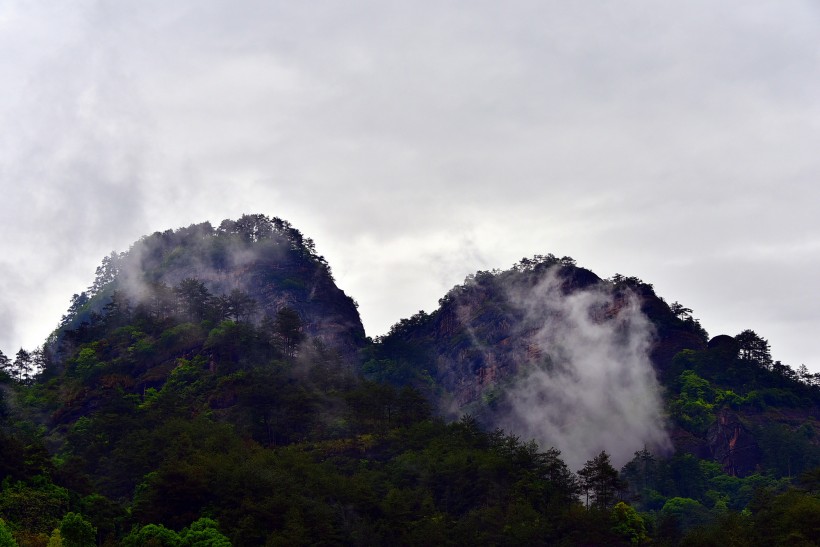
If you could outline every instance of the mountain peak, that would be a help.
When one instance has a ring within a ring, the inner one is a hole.
[[[207,222],[148,235],[133,244],[127,252],[109,254],[97,269],[95,279],[86,292],[75,296],[57,334],[91,325],[121,306],[157,317],[186,316],[190,319],[208,319],[215,323],[228,318],[243,318],[256,325],[286,309],[298,315],[304,332],[343,354],[352,355],[364,344],[365,335],[355,302],[336,286],[329,266],[324,258],[316,253],[314,242],[284,220],[259,214],[224,220],[217,229]]]

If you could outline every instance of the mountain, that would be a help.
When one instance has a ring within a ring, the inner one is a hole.
[[[819,377],[772,360],[766,340],[752,331],[710,339],[687,307],[660,299],[651,285],[633,277],[600,278],[568,257],[536,256],[503,270],[477,272],[443,296],[436,310],[401,320],[375,342],[366,337],[354,301],[335,285],[330,268],[309,239],[284,220],[250,214],[215,227],[205,223],[145,236],[127,251],[106,256],[87,291],[73,296],[70,309],[42,348],[0,360],[0,545],[104,544],[108,545],[493,544],[635,545],[651,541],[661,545],[726,543],[767,545],[812,538],[820,518],[817,472],[820,468]]]
[[[527,368],[554,364],[555,353],[570,350],[568,341],[546,340],[547,331],[571,328],[581,330],[584,326],[577,320],[584,314],[589,315],[589,326],[623,328],[619,322],[638,310],[652,325],[630,325],[643,332],[622,333],[626,343],[630,334],[641,338],[652,364],[659,373],[669,367],[672,358],[683,349],[706,349],[706,334],[695,320],[677,317],[665,302],[655,295],[651,286],[633,278],[618,277],[615,281],[603,280],[590,271],[576,266],[570,258],[559,259],[548,255],[524,260],[507,271],[479,272],[451,290],[439,301],[440,307],[430,314],[422,313],[394,325],[389,334],[380,340],[386,357],[406,362],[413,371],[427,371],[436,385],[442,386],[460,410],[478,401],[487,387],[525,372]]]
[[[217,229],[207,222],[176,230],[155,233],[140,240],[127,252],[106,257],[88,291],[74,297],[69,314],[63,318],[61,331],[79,329],[84,324],[100,320],[103,313],[121,313],[120,302],[136,311],[156,316],[183,315],[190,319],[206,319],[216,322],[226,319],[246,319],[255,324],[274,317],[278,311],[285,309],[295,312],[300,320],[300,330],[352,359],[365,342],[364,330],[354,301],[336,286],[330,268],[324,258],[316,254],[314,244],[286,221],[261,215],[245,215],[236,221],[224,220]]]
[[[428,394],[442,413],[455,417],[469,413],[490,428],[500,427],[548,446],[560,446],[566,460],[577,465],[596,450],[606,449],[616,461],[625,462],[642,446],[661,454],[684,452],[715,461],[730,475],[746,476],[775,464],[774,448],[764,445],[774,427],[786,435],[801,427],[820,431],[820,395],[814,375],[799,376],[793,369],[770,359],[767,342],[749,330],[737,338],[721,335],[710,339],[690,311],[676,302],[670,305],[656,295],[651,284],[618,274],[607,281],[576,265],[571,258],[548,255],[523,260],[507,271],[479,272],[451,290],[439,302],[438,309],[398,322],[377,345],[376,357],[363,368],[371,377],[400,385],[409,384]],[[820,462],[816,439],[804,451],[793,471],[799,472]]]
[[[439,309],[399,323],[380,342],[380,359],[367,364],[365,370],[376,377],[394,381],[411,380],[415,387],[428,391],[442,411],[456,417],[469,412],[490,427],[500,427],[547,445],[559,446],[570,463],[580,464],[596,451],[606,448],[618,461],[626,462],[635,450],[645,445],[664,453],[670,446],[662,420],[662,404],[656,372],[668,369],[672,357],[682,349],[706,349],[705,331],[693,320],[680,318],[641,280],[619,277],[615,281],[603,280],[590,271],[576,266],[571,259],[546,255],[524,260],[507,271],[479,272],[441,298]],[[391,368],[404,371],[408,378],[391,377]]]

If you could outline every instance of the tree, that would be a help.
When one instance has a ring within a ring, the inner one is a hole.
[[[30,377],[31,372],[30,371],[32,363],[32,358],[30,353],[22,348],[16,354],[12,368],[13,374],[19,382],[27,382]]]
[[[84,519],[82,515],[73,512],[69,512],[62,518],[59,528],[63,547],[94,547],[96,544],[96,528]]]
[[[691,316],[693,310],[689,308],[685,307],[681,304],[676,301],[669,305],[670,311],[676,316],[680,318],[684,318]]]
[[[765,368],[770,369],[772,365],[772,358],[768,341],[760,336],[751,329],[746,329],[734,337],[739,346],[739,358],[745,360],[752,361],[757,363]]]
[[[708,510],[701,503],[694,499],[686,497],[673,497],[668,499],[661,510],[661,515],[672,520],[678,526],[681,531],[685,531],[696,526],[705,524],[709,517]]]
[[[582,489],[586,495],[586,504],[588,508],[591,496],[594,506],[602,510],[611,507],[616,500],[618,492],[624,489],[625,484],[619,477],[618,471],[611,465],[610,456],[603,450],[599,455],[588,461],[578,473]]]
[[[64,542],[63,542],[61,533],[59,528],[55,528],[52,532],[51,536],[50,536],[46,547],[64,547]]]
[[[48,533],[59,524],[59,520],[66,512],[69,502],[69,492],[65,489],[52,484],[28,485],[22,481],[18,481],[0,490],[0,513],[5,518],[14,523],[18,530],[24,530],[35,533]],[[22,460],[22,465],[19,469],[24,475],[29,472],[26,468],[31,469],[37,465],[45,465],[36,463],[40,459],[40,455],[24,453],[28,461]]]
[[[248,321],[253,314],[256,308],[256,301],[246,293],[239,289],[233,289],[230,294],[226,297],[225,301],[227,309],[227,314],[236,321]]]
[[[219,531],[217,522],[210,518],[202,517],[190,525],[190,527],[183,529],[180,534],[181,545],[188,547],[202,546],[217,547],[231,547],[230,540]]]
[[[0,373],[4,373],[10,376],[12,375],[13,366],[11,361],[0,349]]]
[[[772,364],[771,369],[772,371],[780,376],[796,381],[798,378],[798,373],[787,364],[782,363],[781,361],[777,360]]]
[[[121,290],[115,290],[111,295],[111,300],[103,308],[103,316],[105,320],[109,325],[118,326],[128,323],[131,319],[131,308],[130,303],[126,295]]]
[[[801,364],[797,369],[796,373],[799,380],[800,381],[809,385],[813,384],[812,383],[812,373],[808,369],[805,364]]]
[[[86,292],[82,292],[79,294],[75,294],[72,296],[70,305],[65,315],[62,316],[59,326],[60,328],[67,326],[80,312],[89,302],[90,298]]]
[[[193,278],[185,278],[174,290],[179,302],[179,306],[188,320],[195,321],[199,321],[205,318],[209,301],[211,296],[203,282]]]
[[[260,214],[253,214],[249,215],[244,215],[233,224],[234,229],[246,242],[251,243],[270,237],[273,232],[273,226],[271,221],[267,216]]]
[[[163,547],[177,547],[181,545],[181,541],[178,533],[161,525],[153,524],[149,524],[141,527],[135,527],[128,535],[124,537],[121,544],[125,547],[140,547],[144,546]]]
[[[543,453],[539,453],[537,457],[537,462],[543,474],[542,476],[548,481],[549,486],[547,491],[548,503],[554,503],[561,506],[568,506],[576,502],[579,491],[579,483],[578,479],[569,469],[565,463],[561,458],[561,454],[559,450],[553,447]]]
[[[623,502],[619,502],[614,506],[611,518],[614,532],[619,535],[629,540],[630,544],[637,545],[647,542],[648,539],[646,531],[646,527],[642,517],[637,512],[634,508]]]
[[[172,316],[176,309],[177,299],[175,292],[169,286],[162,282],[152,281],[147,281],[143,292],[133,311],[134,319],[140,322],[154,320],[164,320]]]
[[[92,296],[99,294],[104,287],[116,279],[119,272],[120,265],[124,257],[124,254],[120,255],[112,251],[110,255],[103,258],[100,266],[96,268],[94,281],[88,289],[88,293]]]
[[[643,449],[634,453],[634,458],[623,467],[621,471],[621,475],[628,483],[629,490],[632,495],[632,501],[638,501],[641,505],[645,502],[644,497],[647,490],[656,488],[659,472],[657,459],[654,456],[645,446]]]
[[[0,519],[0,547],[17,547],[17,543],[14,538],[10,530],[7,526],[3,519]]]
[[[36,376],[41,375],[53,362],[52,356],[46,348],[39,346],[32,351],[30,355],[31,359],[30,363],[29,380],[31,380]]]
[[[275,323],[275,331],[281,341],[284,354],[289,357],[293,357],[298,344],[303,338],[301,319],[297,311],[289,307],[284,307],[277,312]]]

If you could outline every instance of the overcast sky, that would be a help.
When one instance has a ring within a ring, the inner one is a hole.
[[[815,1],[489,1],[335,2],[213,1],[53,2],[0,0],[0,229],[0,349],[9,354],[39,345],[65,312],[71,295],[87,287],[101,258],[150,232],[258,212],[287,219],[311,238],[330,263],[340,286],[358,301],[367,333],[374,337],[421,308],[431,312],[447,290],[478,269],[507,268],[523,256],[551,253],[571,256],[604,278],[620,272],[652,282],[660,296],[691,308],[711,335],[752,328],[770,341],[774,358],[820,372],[820,152],[820,5]]]

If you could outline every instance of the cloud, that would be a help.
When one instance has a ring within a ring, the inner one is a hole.
[[[570,467],[576,469],[603,449],[607,450],[618,466],[629,460],[635,451],[647,447],[656,453],[664,453],[671,447],[657,379],[649,357],[654,331],[647,317],[641,312],[638,298],[630,293],[617,295],[604,283],[566,293],[554,269],[534,286],[510,284],[506,287],[508,303],[521,312],[515,335],[526,337],[530,362],[520,364],[517,376],[503,390],[503,403],[500,410],[490,418],[495,424],[526,439],[534,438],[545,448],[553,446],[559,449]]]
[[[0,209],[0,226],[8,237],[2,255],[26,281],[14,285],[17,298],[9,320],[15,323],[15,330],[3,332],[2,345],[37,344],[55,327],[71,296],[93,280],[94,265],[125,238],[136,239],[148,226],[144,223],[147,147],[144,138],[145,122],[127,76],[121,72],[115,53],[100,47],[82,32],[69,36],[58,30],[55,42],[61,43],[61,49],[46,48],[21,81],[14,82],[19,90],[16,103],[0,113],[6,129],[0,151],[0,172],[4,196]],[[59,25],[60,20],[36,21],[40,25]],[[75,16],[68,21],[80,25]]]
[[[813,146],[820,136],[820,80],[816,56],[820,13],[813,2],[689,3],[630,1],[618,5],[520,1],[461,5],[433,2],[274,3],[250,1],[144,2],[114,7],[90,0],[55,9],[43,2],[7,3],[0,9],[0,45],[10,53],[0,63],[5,92],[0,99],[0,187],[0,227],[7,236],[1,253],[48,293],[36,310],[16,306],[15,320],[29,345],[56,322],[71,294],[89,283],[96,263],[111,250],[124,250],[143,233],[256,211],[285,218],[316,240],[346,290],[361,302],[369,334],[379,334],[406,312],[397,300],[433,302],[468,272],[542,252],[571,255],[605,276],[621,270],[670,289],[663,295],[693,307],[709,330],[722,330],[737,303],[719,295],[706,307],[704,285],[690,282],[692,274],[717,287],[730,287],[736,280],[711,266],[712,254],[818,240],[820,231],[813,208],[820,164]],[[456,240],[476,245],[450,280],[426,281],[431,256],[449,256]],[[746,325],[764,334],[783,325],[766,317],[788,315],[776,282],[755,278],[773,294]],[[820,361],[820,347],[794,354],[785,327],[782,343],[772,339],[773,351],[789,363]],[[376,276],[406,280],[399,300],[392,284],[375,282]],[[367,257],[352,260],[359,242],[371,242]],[[820,256],[809,249],[799,263],[820,264]],[[677,259],[692,262],[686,273],[668,264]],[[819,307],[808,297],[794,314]],[[19,343],[0,334],[0,345]]]

